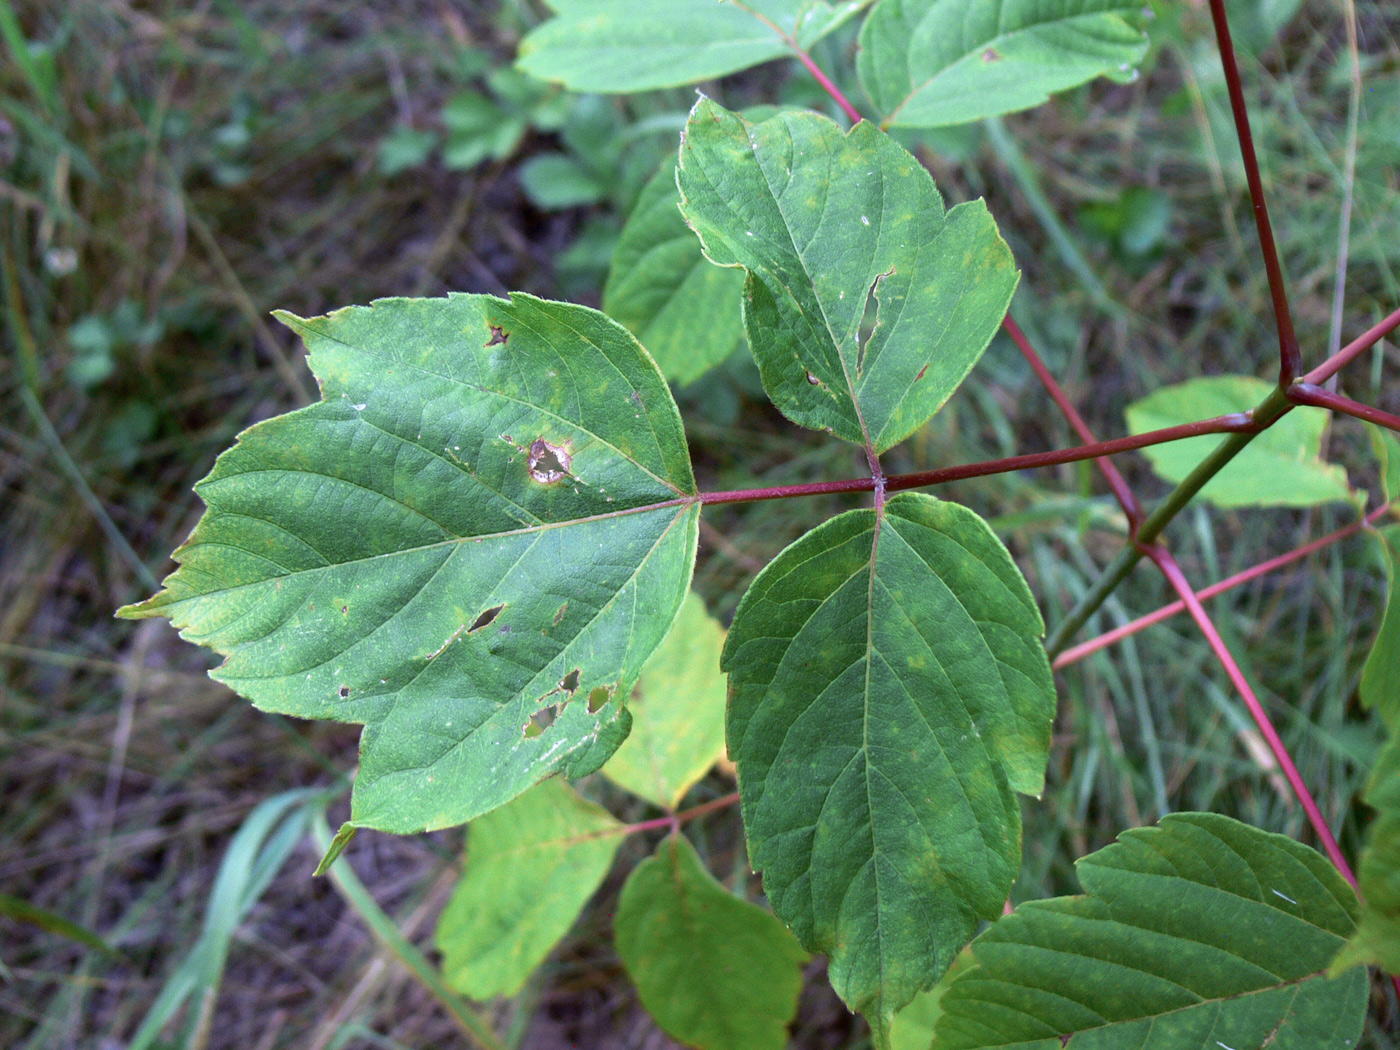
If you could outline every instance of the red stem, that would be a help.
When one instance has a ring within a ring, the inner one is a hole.
[[[1357,885],[1356,879],[1334,836],[1272,723],[1249,683],[1216,629],[1175,559],[1164,547],[1154,544],[1143,547],[1143,553],[1154,561],[1178,594],[1243,699],[1250,713],[1307,815],[1327,854],[1339,871],[1354,889]]]
[[[617,833],[627,835],[645,831],[665,828],[678,829],[679,825],[710,812],[728,807],[740,801],[740,794],[735,792],[671,815],[631,824],[619,829]]]
[[[1214,433],[1251,432],[1260,429],[1248,413],[1234,413],[1115,439],[1068,448],[886,477],[885,490],[890,493],[971,478],[1092,459],[1186,438]],[[751,489],[700,493],[701,504],[739,503],[825,494],[873,491],[877,484],[873,477]]]
[[[818,83],[838,105],[851,121],[853,125],[861,122],[863,118],[859,112],[839,89],[816,64],[807,52],[797,45],[795,41],[790,39],[789,43],[798,59]]]
[[[1342,414],[1354,417],[1400,432],[1400,417],[1331,392],[1307,382],[1296,382],[1287,388],[1286,395],[1291,402],[1323,408]]]
[[[1303,377],[1305,382],[1317,385],[1323,383],[1356,357],[1370,348],[1400,326],[1400,309],[1398,309]]]
[[[1297,561],[1332,544],[1356,534],[1372,524],[1390,510],[1392,505],[1387,503],[1370,512],[1363,519],[1284,554],[1267,560],[1196,592],[1199,599],[1208,599]],[[1051,664],[1056,670],[1079,661],[1091,654],[1151,626],[1168,619],[1186,610],[1185,601],[1179,600],[1062,652]]]
[[[1096,439],[1087,425],[1014,319],[1008,313],[1002,322],[1004,327],[1080,438],[1087,443],[1094,443]],[[1113,463],[1106,459],[1099,459],[1096,463],[1128,519],[1131,532],[1134,536],[1143,518],[1143,510],[1121,473]]]
[[[1240,75],[1226,17],[1225,0],[1210,0],[1210,8],[1241,152],[1271,294],[1279,341],[1279,384],[1285,387],[1300,374],[1301,357],[1291,318],[1282,270],[1267,210],[1259,165],[1252,138]]]

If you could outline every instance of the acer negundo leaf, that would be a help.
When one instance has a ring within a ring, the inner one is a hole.
[[[750,122],[702,96],[692,110],[682,143],[678,176],[683,212],[713,263],[746,268],[743,309],[745,332],[770,399],[790,420],[883,453],[931,419],[967,375],[1001,325],[1020,274],[983,200],[966,202],[947,211],[930,175],[909,152],[866,121],[845,132],[828,118],[806,111],[786,111],[761,122]]]
[[[1209,1050],[1266,1046],[1273,1050],[1350,1050],[1360,1037],[1368,990],[1366,972],[1357,969],[1333,981],[1322,972],[1356,925],[1357,898],[1328,860],[1305,845],[1216,814],[1184,813],[1164,817],[1157,827],[1125,831],[1117,842],[1075,862],[1085,895],[1026,902],[971,942],[972,963],[950,981],[940,1000],[933,1050],[989,1050],[1013,1046],[1027,1050],[1059,1050],[1066,1046],[1096,1050]]]
[[[482,295],[386,300],[309,319],[280,315],[306,342],[323,399],[248,429],[196,487],[208,508],[175,557],[180,564],[157,596],[119,611],[124,617],[168,616],[185,637],[226,657],[212,675],[266,711],[365,724],[349,824],[402,833],[453,826],[498,807],[550,774],[582,775],[599,768],[627,735],[626,698],[650,653],[664,637],[688,589],[696,549],[698,504],[679,412],[656,365],[627,331],[595,310],[514,293],[509,301]]]
[[[738,772],[750,856],[772,907],[808,949],[829,954],[832,988],[883,1037],[894,1013],[940,976],[982,921],[997,916],[1019,868],[1021,824],[1016,794],[1041,792],[1056,699],[1038,610],[1015,562],[984,521],[969,509],[922,494],[901,493],[877,510],[854,510],[833,518],[793,543],[760,573],[739,605],[722,657],[731,682],[726,739]]]

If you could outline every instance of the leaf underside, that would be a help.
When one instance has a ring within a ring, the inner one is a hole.
[[[615,923],[617,950],[648,1011],[668,1034],[700,1050],[782,1050],[788,1041],[786,1028],[796,1011],[806,956],[790,933],[771,913],[729,892],[706,870],[687,839],[674,835],[660,844],[655,855],[636,866],[620,894]]]
[[[629,333],[594,310],[516,294],[508,301],[473,294],[423,300],[391,299],[307,320],[281,315],[306,341],[323,400],[248,429],[195,489],[208,505],[160,594],[120,614],[169,617],[184,636],[227,657],[213,675],[266,711],[365,724],[350,823],[399,833],[452,826],[495,808],[550,774],[582,775],[599,767],[627,734],[625,698],[686,595],[694,559],[699,509],[678,410],[659,371]]]
[[[1132,80],[1148,46],[1143,3],[1120,0],[881,0],[862,28],[857,66],[861,82],[888,126],[929,127],[960,124],[1037,106],[1054,94],[1101,76],[1120,81]]]
[[[702,96],[692,112],[683,139],[678,177],[684,213],[712,262],[745,268],[744,318],[746,334],[770,399],[792,421],[882,452],[908,437],[939,409],[975,364],[1000,325],[1019,277],[1010,254],[982,200],[964,203],[946,212],[934,181],[911,154],[866,121],[845,133],[831,120],[810,112],[789,112],[752,124]],[[874,327],[866,328],[868,305],[874,306]]]
[[[1349,500],[1351,495],[1344,469],[1321,461],[1321,441],[1328,417],[1323,412],[1296,408],[1260,434],[1204,486],[1199,495],[1219,506],[1309,506],[1335,500]],[[1219,376],[1195,379],[1160,389],[1126,408],[1129,431],[1135,434],[1210,417],[1249,411],[1273,390],[1273,384],[1248,376]],[[1174,484],[1183,480],[1222,440],[1220,435],[1207,435],[1151,446],[1142,450],[1157,473]]]
[[[620,823],[600,807],[581,798],[564,783],[552,779],[530,789],[510,803],[470,824],[465,872],[441,916],[434,939],[443,956],[442,974],[453,988],[479,1001],[518,993],[530,975],[566,933],[607,874],[622,839]]]
[[[1295,842],[1214,814],[1178,814],[1164,818],[1158,827],[1126,831],[1116,843],[1078,861],[1077,870],[1087,895],[1029,902],[993,925],[971,945],[975,964],[951,982],[941,999],[935,1050],[1063,1050],[1211,1050],[1268,1047],[1272,1050],[1341,1050],[1357,1045],[1366,1004],[1367,979],[1361,970],[1332,981],[1321,973],[1354,926],[1357,899],[1325,857]]]
[[[680,384],[689,383],[719,363],[738,347],[743,337],[741,306],[743,275],[740,270],[715,266],[705,259],[698,241],[679,213],[674,158],[666,161],[644,188],[619,238],[603,297],[603,311],[633,332],[647,349],[668,379]]]
[[[557,15],[529,33],[521,43],[517,66],[536,77],[561,82],[577,92],[628,93],[697,83],[792,54],[791,39],[805,49],[858,12],[869,0],[827,3],[816,0],[748,0],[722,3],[717,0],[548,0]]]
[[[1014,793],[1041,791],[1055,702],[1051,673],[1040,639],[1044,627],[1028,588],[1004,547],[974,512],[918,493],[890,498],[878,523],[875,511],[852,511],[828,521],[787,548],[760,574],[740,604],[726,644],[723,664],[731,679],[726,739],[738,770],[750,856],[773,908],[807,948],[830,955],[829,978],[840,996],[882,1031],[892,1014],[942,974],[981,920],[997,916],[1019,866],[1020,816]]]

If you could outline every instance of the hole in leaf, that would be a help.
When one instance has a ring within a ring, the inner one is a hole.
[[[480,613],[468,628],[468,633],[472,633],[492,623],[505,607],[504,603],[487,609]]]
[[[555,482],[569,475],[571,456],[566,447],[553,445],[541,438],[534,441],[529,448],[528,461],[529,473],[534,480],[546,484]]]
[[[341,699],[344,699],[349,697],[351,690],[347,685],[341,685],[338,690],[338,694]]]
[[[811,371],[806,371],[806,378],[809,384],[819,386],[823,385],[818,377],[814,375]]]
[[[878,290],[882,281],[896,271],[892,266],[890,270],[876,276],[868,290],[863,314],[858,336],[859,340],[859,349],[857,361],[857,375],[863,374],[866,350],[879,324],[879,307]]]
[[[611,691],[607,687],[599,686],[590,691],[588,696],[587,709],[590,714],[596,713],[603,706],[607,703],[611,695]]]
[[[348,614],[348,605],[342,605],[341,610],[340,610],[342,614]]]
[[[995,48],[989,47],[981,53],[981,58],[984,63],[991,63],[999,60],[1003,57],[997,52]]]
[[[495,325],[489,325],[490,333],[490,338],[483,346],[490,347],[507,343],[509,337],[509,333],[504,331],[502,327]]]
[[[522,737],[527,738],[538,737],[553,724],[558,713],[560,705],[554,704],[533,713],[522,728]]]
[[[570,694],[574,693],[579,687],[580,677],[580,670],[576,668],[568,673],[560,682],[560,688]]]

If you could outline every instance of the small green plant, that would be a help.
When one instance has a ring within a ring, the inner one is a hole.
[[[1382,812],[1361,862],[1360,902],[1348,863],[1252,690],[1160,535],[1196,495],[1224,506],[1305,506],[1356,499],[1344,472],[1321,459],[1323,408],[1396,429],[1400,421],[1321,385],[1400,323],[1400,311],[1306,374],[1292,329],[1221,2],[1211,3],[1271,284],[1280,343],[1276,382],[1236,376],[1189,380],[1127,407],[1129,437],[1096,441],[1008,312],[1020,274],[983,200],[947,207],[931,176],[888,130],[924,132],[1021,110],[1097,77],[1131,81],[1148,48],[1142,6],[1111,0],[880,0],[876,3],[553,0],[556,15],[523,40],[520,69],[578,92],[622,94],[701,82],[782,56],[797,56],[851,123],[798,108],[735,113],[703,95],[691,111],[678,151],[647,184],[619,240],[601,311],[521,294],[384,300],[314,318],[278,314],[305,341],[322,399],[246,430],[196,489],[208,506],[160,593],[120,615],[169,617],[185,636],[225,656],[214,676],[266,711],[364,724],[350,817],[325,855],[323,871],[360,827],[403,834],[471,823],[468,868],[437,930],[447,984],[478,1000],[518,992],[604,879],[623,835],[665,826],[675,832],[627,878],[616,913],[617,950],[658,1024],[684,1043],[719,1050],[783,1046],[808,952],[824,952],[835,992],[869,1020],[875,1043],[942,1047],[1353,1047],[1361,1031],[1370,981],[1360,962],[1398,969],[1396,736],[1379,758],[1366,799]],[[1142,557],[1160,568],[1235,683],[1328,855],[1218,814],[1176,814],[1077,861],[1084,895],[1004,907],[1021,863],[1021,799],[1042,794],[1055,702],[1052,669],[1108,641],[1067,644]],[[971,509],[916,491],[951,480],[1089,459],[1099,462],[1130,526],[1129,543],[1049,638],[1029,585],[991,527]],[[790,421],[861,449],[870,470],[861,478],[737,491],[699,491],[670,381],[691,381],[722,361],[746,341],[769,399]],[[1082,446],[902,475],[886,474],[880,457],[932,419],[1004,327],[1081,435]],[[689,589],[703,507],[835,492],[870,493],[871,505],[817,524],[756,575],[726,635]],[[539,156],[521,178],[542,208],[600,200],[613,111],[581,98],[561,124],[568,153]],[[718,885],[679,831],[680,825],[737,802],[772,915]],[[505,115],[499,92],[450,102],[462,160],[509,155],[529,117]],[[1092,219],[1115,251],[1138,260],[1164,248],[1166,222],[1153,195],[1130,192]],[[866,119],[810,56],[813,45],[862,13],[855,72],[881,122]],[[1367,667],[1361,695],[1394,732],[1400,717],[1400,632],[1392,609]],[[560,781],[600,772],[666,815],[628,826]],[[1141,447],[1176,490],[1149,514],[1105,457]],[[736,795],[678,808],[727,745],[739,776]],[[1353,533],[1389,512],[1400,448],[1378,437],[1385,493]]]

